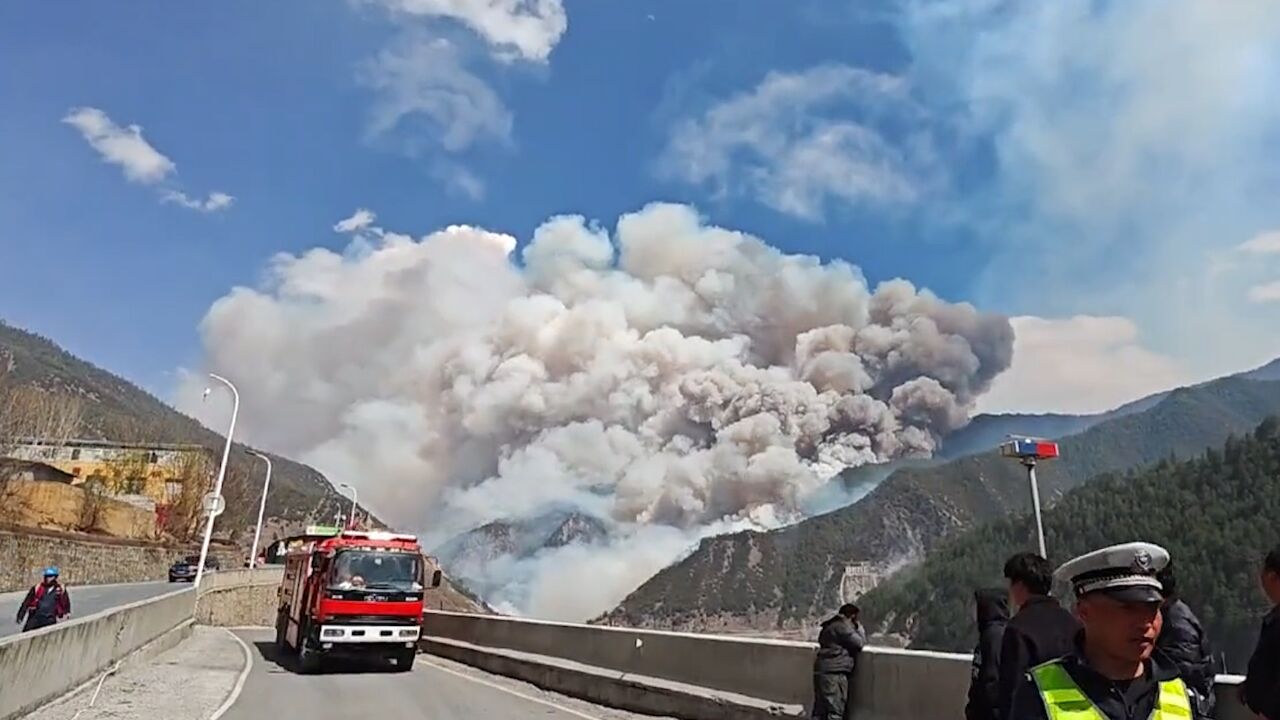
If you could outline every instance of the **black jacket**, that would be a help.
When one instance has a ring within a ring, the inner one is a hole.
[[[1242,695],[1245,704],[1256,713],[1260,713],[1271,720],[1280,720],[1280,606],[1276,606],[1266,615],[1262,623],[1259,639],[1249,662]]]
[[[857,656],[865,645],[866,641],[865,632],[861,626],[842,615],[838,614],[822,623],[818,641],[819,647],[814,665],[814,674],[837,673],[847,674],[854,670]]]
[[[1107,720],[1148,720],[1152,714],[1158,694],[1158,683],[1178,677],[1177,667],[1154,654],[1143,677],[1134,680],[1129,693],[1130,704],[1114,682],[1099,674],[1089,667],[1078,645],[1063,659],[1064,668]],[[1016,689],[1008,718],[1012,720],[1048,720],[1045,708],[1034,680],[1027,673]],[[1207,720],[1206,716],[1192,704],[1192,720]]]
[[[1216,701],[1214,690],[1215,667],[1212,650],[1202,625],[1190,608],[1178,598],[1171,598],[1162,605],[1163,625],[1155,649],[1162,654],[1167,661],[1176,667],[1181,678],[1200,698],[1200,709],[1206,715],[1211,715]]]
[[[979,590],[974,593],[976,605],[977,624],[979,639],[974,651],[971,672],[971,680],[965,712],[965,720],[992,720],[997,717],[1000,656],[1002,636],[1009,618],[1007,593],[1004,589]]]
[[[1002,711],[1010,707],[1014,693],[1031,667],[1067,655],[1073,651],[1075,637],[1082,628],[1074,616],[1050,596],[1032,596],[1020,609],[1007,625],[1002,639],[999,680],[1000,707]],[[1010,720],[1021,720],[1020,716],[1010,716],[1002,712],[1000,717]]]

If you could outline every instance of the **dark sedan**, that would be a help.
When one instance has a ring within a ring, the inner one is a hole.
[[[192,555],[178,560],[169,569],[168,574],[169,582],[194,581],[197,574],[197,569],[199,565],[199,556]],[[219,569],[219,563],[212,555],[206,558],[205,572],[215,571]]]

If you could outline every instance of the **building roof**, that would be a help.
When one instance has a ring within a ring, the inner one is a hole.
[[[0,457],[0,477],[11,477],[23,472],[30,472],[34,475],[38,472],[59,478],[58,482],[70,483],[75,479],[74,475],[61,469],[43,462],[25,460],[7,457]]]
[[[188,451],[211,452],[213,451],[204,445],[189,443],[150,443],[87,439],[74,439],[56,440],[45,438],[27,437],[13,438],[12,443],[16,445],[33,446],[96,448],[132,450],[173,451]]]

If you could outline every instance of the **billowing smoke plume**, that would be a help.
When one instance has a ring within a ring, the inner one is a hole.
[[[578,217],[555,217],[538,229],[515,263],[513,238],[470,227],[451,227],[418,240],[381,230],[366,210],[337,227],[355,235],[344,254],[322,249],[274,259],[266,287],[236,289],[213,305],[202,326],[209,368],[234,378],[243,394],[244,437],[313,463],[332,477],[359,486],[362,500],[390,521],[439,542],[493,520],[529,521],[566,508],[607,528],[595,544],[548,547],[520,561],[484,563],[491,577],[472,579],[518,611],[576,619],[606,609],[702,535],[749,522],[768,526],[796,519],[804,500],[842,467],[932,452],[939,438],[964,423],[975,399],[1010,362],[1012,332],[1007,319],[941,300],[898,279],[871,290],[854,266],[781,253],[749,235],[705,225],[689,207],[657,203],[620,219],[613,234]]]

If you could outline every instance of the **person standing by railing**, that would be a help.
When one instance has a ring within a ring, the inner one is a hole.
[[[975,590],[976,615],[979,640],[974,650],[971,671],[971,682],[965,712],[965,720],[996,720],[999,706],[999,674],[1001,645],[1004,631],[1009,619],[1008,596],[1005,589],[997,587]]]
[[[1047,559],[1029,551],[1010,557],[1004,568],[1004,575],[1007,580],[1011,605],[1016,608],[1016,613],[1007,625],[1003,634],[1000,661],[1000,717],[1006,720],[1021,720],[1006,713],[1012,702],[1014,693],[1028,670],[1041,663],[1061,657],[1072,650],[1074,639],[1080,628],[1079,621],[1050,595],[1053,579],[1053,570]]]
[[[29,631],[52,625],[71,614],[71,606],[69,594],[59,581],[59,572],[57,567],[51,566],[45,569],[42,582],[32,587],[19,607],[16,622],[23,625],[23,632]]]
[[[1176,666],[1182,679],[1193,692],[1201,714],[1212,718],[1216,702],[1214,686],[1215,676],[1215,658],[1204,628],[1195,614],[1178,595],[1176,578],[1171,561],[1156,577],[1161,582],[1164,601],[1161,607],[1162,625],[1156,644],[1156,651],[1162,654]]]
[[[851,682],[857,659],[866,643],[866,634],[859,621],[860,610],[855,604],[844,604],[837,614],[822,624],[818,641],[819,647],[814,664],[814,700],[812,714],[813,720],[845,720],[852,717],[851,709],[852,705]]]
[[[1260,576],[1260,582],[1264,593],[1274,608],[1263,618],[1259,639],[1248,665],[1246,677],[1242,690],[1242,700],[1258,717],[1267,720],[1280,720],[1280,545],[1265,557]]]

